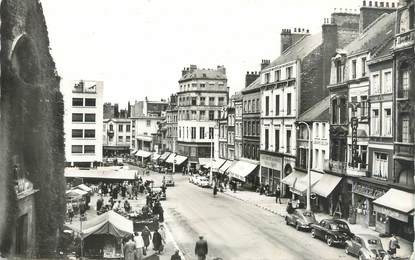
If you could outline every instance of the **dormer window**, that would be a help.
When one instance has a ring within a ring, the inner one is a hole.
[[[336,73],[336,81],[337,83],[341,83],[343,80],[342,69],[342,65],[340,60],[336,60],[338,61],[335,61]]]

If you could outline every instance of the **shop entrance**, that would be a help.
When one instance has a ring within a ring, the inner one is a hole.
[[[413,216],[410,216],[407,223],[398,220],[390,217],[389,219],[390,223],[390,232],[391,234],[395,234],[405,239],[410,241],[414,241],[414,237],[413,222]]]

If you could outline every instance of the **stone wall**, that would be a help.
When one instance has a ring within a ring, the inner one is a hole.
[[[7,254],[13,242],[8,234],[15,229],[15,224],[17,211],[16,207],[17,203],[14,191],[13,169],[14,165],[18,165],[19,169],[34,185],[40,191],[35,195],[36,255],[42,257],[53,256],[56,250],[58,229],[62,226],[65,210],[64,150],[63,119],[63,105],[62,96],[59,90],[60,79],[56,71],[54,62],[49,52],[49,42],[47,29],[41,4],[36,0],[2,0],[0,8],[1,25],[0,30],[1,95],[0,106],[1,117],[0,126],[0,186],[0,198],[8,198],[0,201],[7,209],[0,212],[1,253]]]

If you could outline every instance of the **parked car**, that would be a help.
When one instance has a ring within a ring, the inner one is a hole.
[[[199,180],[203,177],[199,175],[194,175],[192,180],[192,184],[193,183],[197,185],[199,185]]]
[[[310,230],[311,228],[311,224],[316,224],[317,222],[316,220],[313,212],[305,210],[306,209],[295,209],[292,214],[290,214],[286,215],[285,220],[287,225],[291,225],[295,226],[297,230],[303,229]]]
[[[174,180],[173,175],[169,174],[165,176],[165,182],[166,186],[175,186],[175,184]]]
[[[336,219],[324,219],[317,223],[311,225],[311,234],[313,238],[319,238],[325,240],[328,245],[332,246],[336,244],[339,245],[344,245],[346,241],[350,239],[354,236],[351,232],[346,222]]]
[[[161,187],[154,187],[152,188],[153,194],[153,198],[154,200],[157,195],[159,199],[160,200],[166,200],[167,197],[165,192],[163,192]]]
[[[377,237],[372,235],[366,234],[359,234],[348,240],[346,242],[345,250],[346,254],[353,255],[359,257],[359,260],[381,260],[387,252],[383,248],[381,240]]]
[[[205,188],[206,187],[210,187],[209,179],[206,177],[202,177],[198,179],[198,186]]]

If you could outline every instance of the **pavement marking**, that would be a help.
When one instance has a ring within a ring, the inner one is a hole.
[[[179,250],[179,254],[183,260],[186,260],[186,257],[185,256],[180,249],[178,245],[171,232],[167,222],[164,222],[164,224],[166,228],[166,234],[168,238],[169,236],[169,240],[171,240],[173,244],[173,246],[177,249],[175,250]]]

